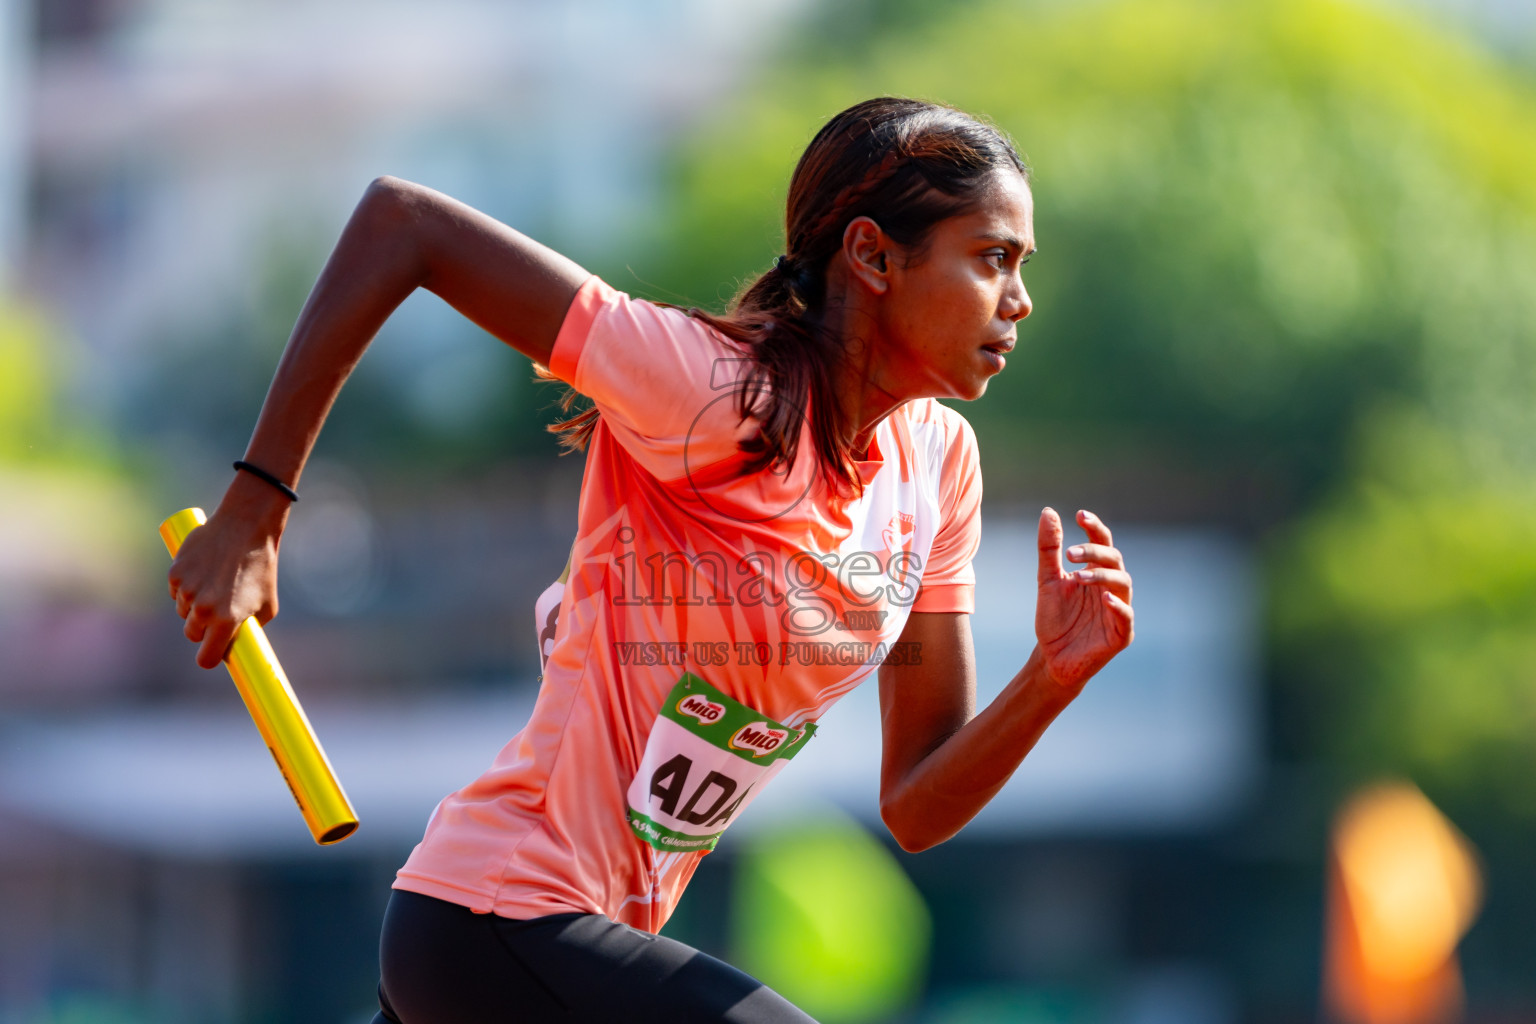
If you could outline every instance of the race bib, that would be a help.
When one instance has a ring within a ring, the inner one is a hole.
[[[816,729],[810,722],[798,730],[780,724],[724,694],[696,675],[685,672],[663,703],[653,727],[639,769],[627,792],[629,823],[637,836],[661,852],[712,850],[724,830],[809,739]]]

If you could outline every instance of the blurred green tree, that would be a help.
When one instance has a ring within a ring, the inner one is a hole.
[[[143,597],[142,570],[156,538],[131,474],[123,471],[133,457],[69,396],[66,384],[74,352],[67,337],[45,315],[8,295],[0,294],[0,599],[1,611],[48,602],[132,605]]]
[[[1523,468],[1494,473],[1468,454],[1472,438],[1446,431],[1418,408],[1402,407],[1369,416],[1354,451],[1355,473],[1318,507],[1277,533],[1271,545],[1273,654],[1283,696],[1277,728],[1283,755],[1330,755],[1340,781],[1360,780],[1387,772],[1408,773],[1455,813],[1536,824],[1536,480]]]
[[[32,461],[58,456],[63,437],[80,433],[60,415],[58,397],[65,364],[65,345],[46,319],[35,310],[0,295],[0,462]]]

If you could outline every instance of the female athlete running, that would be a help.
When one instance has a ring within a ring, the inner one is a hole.
[[[294,486],[340,387],[385,319],[416,287],[426,288],[594,403],[555,429],[587,453],[576,535],[565,574],[540,600],[541,687],[531,719],[480,778],[441,802],[395,883],[381,936],[380,1020],[424,1024],[513,1020],[786,1022],[810,1019],[755,979],[657,934],[701,858],[767,782],[812,740],[817,720],[838,698],[878,670],[882,716],[881,815],[902,848],[918,852],[952,837],[1003,785],[1051,721],[1132,637],[1131,581],[1106,525],[1087,511],[1075,517],[1089,540],[1065,552],[1085,569],[1063,570],[1063,523],[1051,508],[1040,515],[1036,648],[1000,696],[977,714],[970,628],[982,482],[975,438],[965,419],[935,398],[977,399],[1002,368],[1031,305],[1019,272],[1035,248],[1026,167],[996,129],[948,107],[888,97],[859,104],[829,121],[802,156],[789,188],[785,252],[722,317],[637,301],[501,223],[429,189],[386,177],[370,185],[296,322],[244,458],[260,472],[238,472],[213,517],[186,541],[169,575],[200,666],[218,665],[239,621],[275,615],[277,553],[290,499],[261,472]]]

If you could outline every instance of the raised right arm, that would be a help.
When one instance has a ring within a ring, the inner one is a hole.
[[[563,318],[587,273],[577,264],[490,217],[433,190],[385,176],[372,182],[354,211],[303,308],[281,358],[243,458],[296,487],[326,417],[348,376],[387,317],[419,286],[433,292],[486,331],[536,361],[547,364]],[[277,611],[276,568],[278,548],[289,505],[276,489],[247,473],[237,473],[209,522],[186,539],[170,570],[169,583],[189,639],[200,644],[197,664],[210,669],[220,662],[239,623],[252,614],[265,624]]]

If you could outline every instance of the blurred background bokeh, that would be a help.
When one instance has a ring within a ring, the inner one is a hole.
[[[878,725],[872,683],[833,709],[814,745],[707,859],[668,932],[757,972],[827,1022],[1095,1024],[1536,1019],[1536,8],[1526,0],[571,0],[0,0],[0,1022],[7,1024],[359,1024],[372,1014],[378,924],[391,879],[441,795],[473,778],[526,719],[538,673],[532,602],[565,562],[582,468],[544,433],[557,393],[534,381],[527,361],[421,293],[384,328],[330,418],[285,540],[280,615],[268,631],[361,815],[362,829],[339,847],[315,848],[223,672],[198,671],[167,596],[157,522],[178,507],[217,504],[306,292],[367,181],[387,172],[443,190],[570,254],[622,290],[717,308],[778,252],[788,171],[821,122],[852,101],[883,92],[937,99],[989,117],[1012,134],[1033,168],[1040,250],[1025,274],[1035,302],[1011,367],[966,414],[979,434],[987,493],[975,630],[982,697],[994,695],[1029,654],[1033,515],[1041,504],[1093,508],[1114,525],[1137,580],[1138,641],[1059,721],[992,807],[956,840],[915,857],[897,851],[875,813]]]

